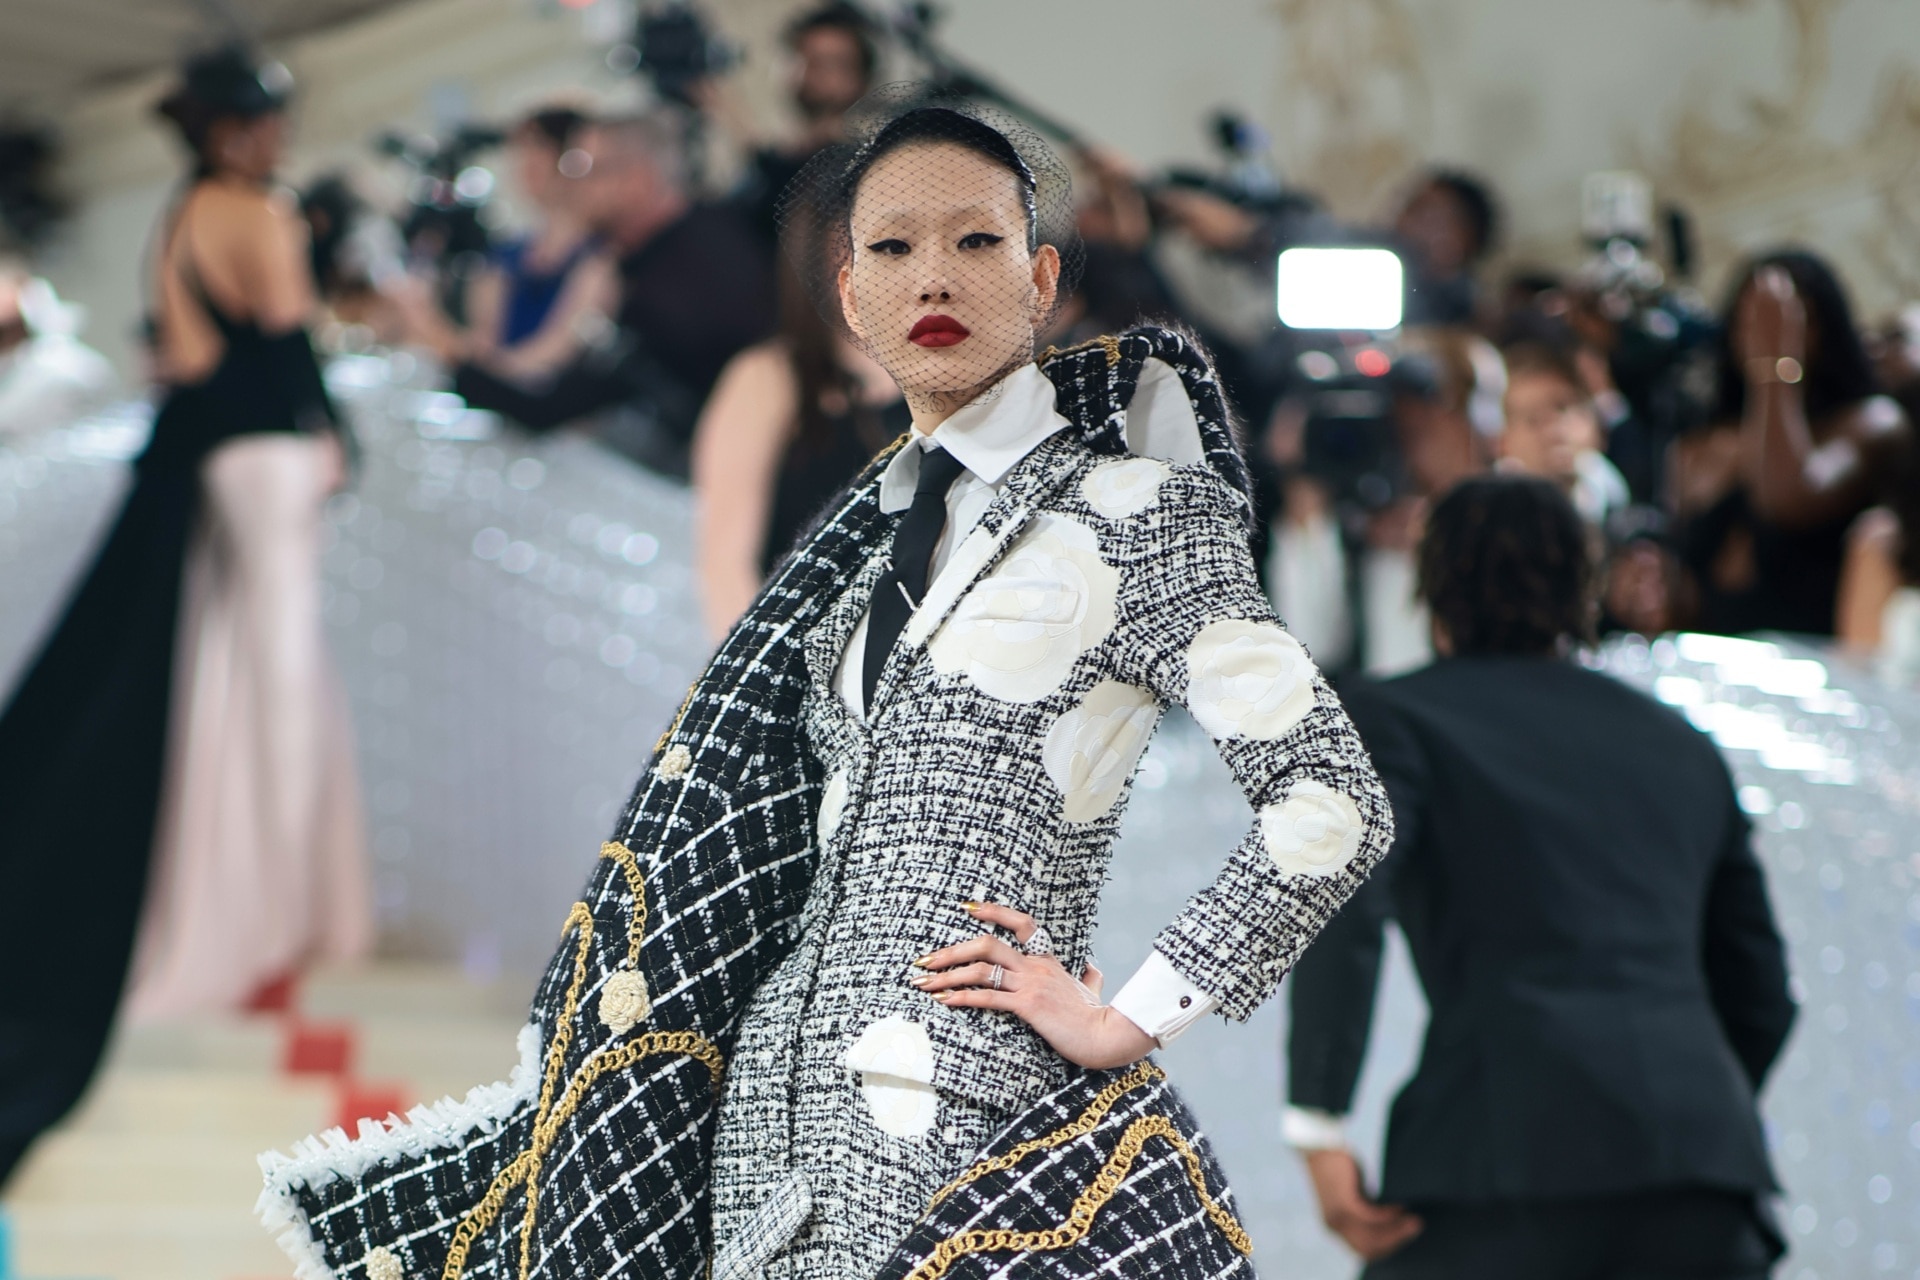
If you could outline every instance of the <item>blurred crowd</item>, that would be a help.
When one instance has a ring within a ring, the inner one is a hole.
[[[1285,188],[1264,165],[1265,138],[1223,117],[1217,170],[1145,173],[1117,152],[1072,140],[1086,269],[1047,342],[1062,346],[1148,318],[1186,325],[1215,353],[1258,472],[1264,518],[1255,555],[1280,612],[1328,666],[1388,674],[1429,658],[1426,614],[1413,595],[1413,557],[1430,504],[1464,477],[1489,470],[1536,474],[1564,488],[1592,527],[1597,631],[1785,631],[1831,637],[1908,675],[1920,667],[1920,496],[1910,425],[1920,403],[1920,307],[1869,328],[1851,313],[1844,284],[1818,255],[1785,246],[1739,265],[1716,308],[1692,291],[1684,236],[1662,246],[1653,224],[1590,230],[1594,258],[1576,272],[1544,270],[1500,256],[1501,200],[1483,177],[1442,167],[1415,174],[1371,226],[1339,222],[1308,192]],[[459,395],[535,431],[582,426],[646,465],[694,484],[707,620],[719,635],[812,514],[907,421],[895,387],[825,322],[779,246],[780,196],[811,155],[846,138],[849,114],[875,85],[888,38],[860,7],[830,2],[786,28],[792,129],[776,137],[762,132],[723,73],[685,76],[648,112],[612,115],[560,101],[419,165],[421,190],[404,225],[372,215],[338,178],[308,188],[313,268],[338,342],[399,342],[435,351]],[[1389,332],[1289,330],[1274,319],[1275,255],[1303,243],[1389,246],[1405,264],[1404,322]],[[521,219],[516,235],[477,232],[469,158],[497,142]],[[743,159],[723,184],[705,173],[715,140]]]

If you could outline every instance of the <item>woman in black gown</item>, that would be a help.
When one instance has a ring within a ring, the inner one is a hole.
[[[321,503],[343,475],[340,433],[304,328],[312,297],[297,216],[269,187],[283,134],[284,68],[260,72],[234,50],[190,62],[181,86],[159,106],[193,151],[196,169],[156,237],[155,353],[165,392],[124,508],[0,719],[0,982],[0,1184],[35,1138],[72,1108],[93,1074],[122,997],[137,932],[157,1011],[238,1004],[254,986],[314,955],[360,949],[368,932],[354,792],[338,701],[326,684],[319,632],[317,544]],[[159,910],[143,907],[156,863]]]

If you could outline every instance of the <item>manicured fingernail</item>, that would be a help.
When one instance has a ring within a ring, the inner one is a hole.
[[[932,979],[932,975],[928,974],[913,975],[909,980],[911,984],[917,987],[925,987]]]
[[[972,901],[963,901],[961,904],[964,910],[970,914],[977,912],[982,904]]]
[[[915,959],[911,961],[912,966],[918,968],[928,968],[933,952]]]
[[[933,999],[944,1005],[948,1003],[951,997],[951,993],[943,992],[937,992],[933,993],[929,993]]]

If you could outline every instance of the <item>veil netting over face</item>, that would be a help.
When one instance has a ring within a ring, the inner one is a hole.
[[[1036,343],[1072,290],[1082,263],[1069,169],[1039,135],[1007,113],[924,84],[896,84],[874,91],[851,112],[848,141],[819,151],[783,193],[779,213],[782,247],[797,276],[828,322],[888,370],[911,402],[957,408],[1033,357]]]

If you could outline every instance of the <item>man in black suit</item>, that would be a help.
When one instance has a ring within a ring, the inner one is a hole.
[[[658,114],[595,122],[583,128],[579,142],[588,163],[581,203],[610,250],[617,254],[622,298],[610,329],[582,336],[582,350],[549,379],[531,388],[449,348],[441,353],[453,362],[453,390],[474,406],[497,412],[539,432],[615,407],[628,411],[600,424],[602,440],[660,472],[683,477],[697,415],[721,370],[736,353],[771,334],[776,321],[772,255],[743,215],[725,206],[695,203],[687,193],[676,125]]]
[[[1711,743],[1670,710],[1564,656],[1590,618],[1587,539],[1571,504],[1545,481],[1491,475],[1462,483],[1435,506],[1419,559],[1419,587],[1432,612],[1437,662],[1398,679],[1341,690],[1391,795],[1398,833],[1391,853],[1300,961],[1292,980],[1287,1139],[1304,1152],[1325,1220],[1367,1261],[1367,1280],[1763,1278],[1781,1250],[1759,1200],[1774,1189],[1755,1098],[1794,1018],[1782,948],[1729,774]],[[1432,1011],[1420,1065],[1391,1108],[1380,1199],[1368,1198],[1342,1132],[1367,1043],[1386,921],[1401,925]]]

